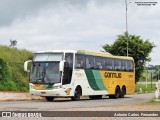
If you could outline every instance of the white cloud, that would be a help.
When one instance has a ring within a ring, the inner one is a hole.
[[[28,49],[34,51],[40,50],[55,49],[89,49],[98,51],[102,49],[102,45],[106,44],[110,44],[114,42],[118,34],[122,34],[125,30],[125,5],[123,0],[117,2],[102,0],[90,0],[86,1],[82,0],[67,0],[69,1],[64,0],[60,1],[54,0],[53,1],[47,0],[47,2],[43,5],[44,2],[41,1],[38,6],[38,0],[35,10],[31,5],[32,10],[28,10],[31,4],[31,0],[27,3],[28,7],[23,8],[24,4],[20,4],[19,10],[23,9],[22,10],[21,15],[19,12],[19,16],[13,15],[12,19],[10,19],[10,24],[3,23],[5,24],[0,27],[0,44],[5,45],[9,45],[9,39],[16,39],[18,42],[17,48],[23,48]],[[159,14],[160,10],[159,3],[157,6],[143,7],[136,6],[136,5],[133,1],[128,7],[128,19],[129,31],[131,34],[140,35],[144,40],[149,39],[157,45],[157,47],[151,55],[153,64],[160,64],[157,58],[160,45],[157,38],[160,38],[160,34],[159,30],[160,26],[159,22],[160,18]],[[27,14],[23,15],[27,10]],[[11,13],[14,14],[14,12]]]

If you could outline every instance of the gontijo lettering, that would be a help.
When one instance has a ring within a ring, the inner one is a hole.
[[[105,72],[104,74],[105,78],[121,78],[122,76],[122,74],[120,73],[109,72]]]

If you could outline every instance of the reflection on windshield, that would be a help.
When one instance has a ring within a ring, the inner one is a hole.
[[[54,84],[55,83],[59,83],[60,81],[60,77],[59,66],[59,62],[49,62],[45,63],[35,62],[37,63],[32,63],[30,77],[30,82],[33,83],[50,83]]]
[[[43,61],[41,62],[45,61],[49,61],[47,62],[51,61],[49,62],[56,61],[61,61],[62,59],[63,54],[61,53],[36,53],[33,58],[33,61],[40,61],[38,62]]]

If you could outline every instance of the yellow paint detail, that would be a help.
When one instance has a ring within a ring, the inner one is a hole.
[[[134,72],[129,72],[113,71],[100,71],[100,72],[102,79],[102,80],[104,84],[107,89],[108,94],[113,94],[115,93],[115,89],[118,84],[120,86],[120,90],[124,84],[126,86],[126,90],[127,94],[132,94],[136,91],[134,91],[135,87],[135,77]]]
[[[113,55],[107,52],[99,52],[88,50],[78,50],[78,52],[80,52],[92,55],[99,56],[111,56]]]
[[[67,89],[65,90],[67,91],[65,91],[67,95],[70,95],[70,91],[73,89],[69,88]]]
[[[133,58],[132,57],[122,56],[114,56],[111,54],[107,52],[100,52],[88,50],[79,50],[76,52],[84,53],[82,54],[87,54],[97,56],[104,57],[115,58],[129,60],[133,60]]]
[[[34,84],[34,88],[37,90],[39,90],[43,89],[43,86],[45,85],[41,84]]]

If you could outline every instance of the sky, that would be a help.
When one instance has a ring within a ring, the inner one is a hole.
[[[17,48],[30,50],[34,52],[41,50],[47,50],[68,49],[75,50],[84,49],[98,51],[103,50],[102,46],[106,44],[113,44],[116,39],[118,35],[123,34],[126,30],[126,15],[125,0],[0,0],[0,45],[10,45],[10,40],[17,40]],[[156,45],[152,52],[150,56],[152,60],[149,64],[156,65],[160,64],[160,4],[160,0],[128,0],[128,30],[129,34],[140,36],[144,40],[148,40]],[[137,5],[136,1],[137,2],[158,2],[154,5]]]

